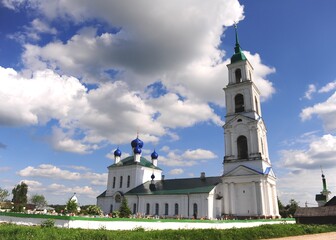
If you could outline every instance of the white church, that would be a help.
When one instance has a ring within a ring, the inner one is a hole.
[[[224,126],[225,152],[223,164],[223,175],[209,177],[202,173],[198,178],[170,179],[165,179],[161,168],[158,167],[158,154],[154,151],[151,155],[151,160],[145,159],[142,155],[143,143],[138,137],[131,142],[133,155],[122,159],[119,147],[114,153],[115,159],[114,164],[108,167],[108,174],[107,189],[97,197],[97,204],[106,214],[119,209],[122,198],[126,198],[133,214],[164,217],[197,218],[217,219],[222,218],[279,218],[276,188],[276,178],[273,172],[268,152],[266,129],[262,116],[260,102],[260,93],[253,80],[253,68],[240,47],[236,30],[236,39],[235,52],[231,59],[231,63],[227,65],[229,74],[229,84],[224,88],[226,100],[226,122]]]

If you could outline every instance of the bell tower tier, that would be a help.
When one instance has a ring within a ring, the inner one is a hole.
[[[266,127],[262,118],[260,102],[260,92],[255,83],[253,77],[253,68],[243,52],[238,41],[237,29],[235,26],[236,39],[235,52],[231,59],[231,63],[227,65],[228,69],[229,79],[228,85],[224,88],[226,104],[226,120],[224,125],[225,153],[223,164],[224,168],[223,181],[223,191],[225,196],[224,201],[224,215],[231,215],[241,217],[255,216],[262,217],[279,217],[278,207],[276,193],[276,179],[270,163],[267,141],[267,132]]]

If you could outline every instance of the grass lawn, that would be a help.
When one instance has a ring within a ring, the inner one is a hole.
[[[154,239],[173,240],[196,240],[239,239],[248,240],[301,235],[336,231],[336,225],[311,225],[289,224],[285,224],[263,225],[258,227],[221,230],[213,229],[181,230],[165,230],[145,231],[141,228],[130,231],[110,231],[102,229],[98,230],[72,229],[49,227],[43,227],[37,226],[33,227],[21,226],[10,224],[0,224],[0,240],[7,240],[61,240],[65,239],[78,240],[106,240],[110,239],[116,240],[120,239],[125,240],[130,240],[134,239],[139,240],[150,240]]]

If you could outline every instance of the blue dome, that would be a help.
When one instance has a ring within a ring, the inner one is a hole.
[[[155,150],[154,150],[152,154],[151,155],[152,160],[153,159],[157,159],[158,157],[158,155]]]
[[[132,148],[134,148],[138,146],[140,148],[144,147],[143,146],[143,141],[141,141],[138,137],[132,141],[131,144]]]
[[[141,154],[142,150],[141,149],[139,146],[136,146],[133,151],[135,155],[136,154]]]
[[[120,157],[122,153],[118,147],[114,152],[114,156],[116,157]]]

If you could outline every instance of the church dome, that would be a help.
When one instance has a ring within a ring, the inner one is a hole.
[[[157,159],[158,157],[158,155],[155,150],[154,150],[152,154],[151,155],[152,160],[153,159]]]
[[[141,154],[142,150],[141,149],[139,146],[136,146],[133,151],[135,155],[136,154]]]
[[[116,157],[120,157],[122,153],[121,152],[119,148],[117,148],[114,152],[114,156]]]
[[[131,144],[132,148],[134,148],[138,146],[140,148],[144,147],[143,146],[143,141],[141,140],[137,137],[137,138],[132,141]]]

